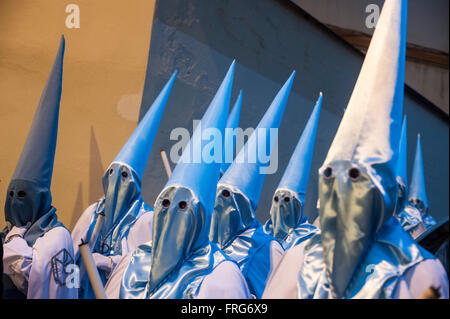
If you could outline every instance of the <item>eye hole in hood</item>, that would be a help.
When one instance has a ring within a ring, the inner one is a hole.
[[[358,180],[358,179],[360,176],[360,170],[357,168],[351,168],[349,171],[349,175],[351,180],[354,181]]]
[[[162,201],[162,205],[164,208],[168,208],[169,207],[171,202],[169,201],[171,200],[165,199]]]
[[[178,205],[180,209],[184,210],[185,208],[186,210],[187,205],[186,201],[180,201]]]
[[[324,171],[324,174],[325,178],[331,178],[333,171],[331,167],[327,167]]]

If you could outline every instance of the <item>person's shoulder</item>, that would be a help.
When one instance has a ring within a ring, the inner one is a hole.
[[[245,298],[250,298],[250,293],[248,289],[246,281],[239,268],[235,262],[229,260],[225,260],[215,267],[211,273],[205,277],[200,290],[199,298]]]
[[[65,227],[61,225],[54,227],[48,231],[46,233],[44,236],[55,236],[60,238],[71,239],[70,231]]]
[[[445,270],[442,264],[438,259],[434,258],[430,259],[426,259],[416,265],[416,270],[418,269],[423,271],[423,276],[429,279],[429,281],[435,283],[435,284],[440,283],[438,284],[444,283],[448,288],[448,278]]]
[[[303,255],[305,247],[308,242],[308,240],[306,240],[297,245],[294,246],[286,250],[286,251],[283,256],[283,259],[291,260],[292,259],[298,259]]]
[[[119,298],[121,282],[125,272],[127,269],[131,259],[133,253],[128,253],[130,254],[125,255],[116,266],[112,272],[105,286],[105,290],[106,294],[109,299],[115,299]]]
[[[266,287],[262,297],[263,299],[267,298],[272,299],[296,298],[297,280],[297,276],[303,264],[303,257],[305,242],[303,242],[291,248],[286,251],[268,278]]]
[[[38,238],[32,248],[42,253],[46,252],[51,255],[56,255],[62,253],[64,250],[72,256],[73,254],[73,244],[71,235],[69,231],[65,227],[61,226],[56,226],[46,232],[42,237]]]
[[[151,226],[153,222],[153,218],[154,214],[153,210],[146,210],[145,212],[140,215],[133,226],[138,228],[144,226]]]
[[[77,221],[73,229],[73,231],[75,231],[80,227],[84,228],[86,226],[84,225],[90,224],[90,223],[95,212],[97,208],[98,202],[96,202],[92,204],[85,209]]]
[[[410,292],[416,298],[420,297],[427,288],[434,288],[440,290],[441,298],[449,298],[449,287],[448,278],[445,270],[440,261],[434,258],[428,258],[430,259],[425,259],[409,269],[403,276],[408,284]]]

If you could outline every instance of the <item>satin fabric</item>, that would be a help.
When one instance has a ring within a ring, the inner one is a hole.
[[[355,271],[345,293],[339,296],[335,295],[330,284],[321,241],[321,233],[314,234],[305,244],[303,264],[298,274],[298,298],[303,299],[350,298],[372,299],[377,298],[392,298],[398,281],[406,271],[424,260],[434,258],[431,254],[416,244],[412,238],[404,231],[396,218],[392,217],[387,221],[376,235],[367,252]]]
[[[94,250],[104,255],[114,255],[121,254],[121,240],[123,236],[136,220],[141,210],[142,205],[146,210],[151,210],[149,206],[145,204],[141,197],[141,186],[140,179],[135,171],[132,167],[125,163],[113,162],[108,169],[103,178],[103,184],[105,196],[100,199],[96,209],[98,213],[104,213],[103,223],[100,231],[98,243]],[[91,227],[95,226],[96,220],[91,223]]]
[[[225,132],[223,152],[223,161],[221,165],[220,172],[221,170],[221,176],[223,175],[231,164],[234,158],[236,143],[236,136],[232,133],[238,128],[240,116],[242,101],[242,91],[241,89],[239,95],[228,117]]]
[[[209,242],[207,233],[210,223],[210,216],[202,204],[192,191],[184,187],[176,187],[170,186],[162,191],[155,203],[155,211],[153,219],[152,244],[153,249],[149,282],[149,290],[151,294],[165,281],[172,271],[175,271],[183,265],[185,259],[202,247],[206,246]],[[168,206],[165,202],[169,202]],[[184,202],[184,206],[180,204]]]
[[[415,231],[423,222],[422,217],[418,209],[417,209],[407,201],[407,192],[406,183],[404,183],[404,179],[398,175],[397,180],[399,188],[398,189],[398,197],[396,207],[396,211],[395,215],[404,229],[411,235],[414,237]]]
[[[263,226],[263,231],[278,240],[284,249],[286,250],[299,244],[309,238],[318,231],[317,227],[308,223],[306,216],[303,215],[303,207],[302,202],[299,198],[298,194],[293,191],[286,189],[278,189],[275,193],[270,213],[271,217]]]
[[[321,231],[321,238],[328,270],[334,294],[338,297],[342,295],[347,287],[356,269],[369,248],[374,237],[385,221],[394,214],[386,209],[381,192],[387,193],[392,192],[396,194],[396,185],[386,185],[381,190],[376,187],[363,167],[347,161],[336,161],[327,165],[334,172],[329,176],[321,174],[319,178],[319,194],[320,204],[319,215]],[[353,169],[359,172],[358,178],[351,178],[349,172]]]
[[[240,233],[252,224],[256,217],[255,218],[254,210],[248,198],[236,188],[230,185],[221,185],[219,184],[217,188],[215,207],[212,216],[211,227],[209,237],[210,241],[216,243],[220,247],[224,247],[230,244],[236,237]]]
[[[434,225],[436,224],[436,220],[428,213],[428,207],[426,206],[425,205],[423,201],[416,199],[414,199],[410,197],[409,201],[410,205],[419,211],[421,216],[422,221],[426,229],[428,229]]]
[[[262,163],[260,156],[255,155],[263,152],[272,154],[272,151],[275,145],[274,141],[271,137],[270,131],[277,132],[281,122],[295,76],[295,70],[277,94],[269,107],[264,114],[257,127],[248,140],[238,153],[235,159],[231,165],[220,179],[218,185],[228,185],[240,191],[249,201],[254,209],[258,204],[266,174],[265,174],[268,167],[268,163]],[[257,157],[251,160],[252,154]]]
[[[151,251],[150,266],[148,277],[148,296],[156,295],[167,297],[181,297],[186,282],[199,280],[202,269],[212,270],[214,266],[214,258],[207,258],[204,263],[190,263],[190,258],[198,254],[203,255],[202,248],[210,245],[208,236],[211,223],[211,215],[214,205],[215,192],[220,173],[220,163],[215,160],[208,162],[194,159],[207,147],[208,140],[202,137],[208,129],[218,129],[223,136],[228,115],[230,97],[235,65],[235,61],[233,61],[215,96],[208,107],[170,178],[156,200],[154,207]],[[127,269],[123,279],[125,283],[134,276],[134,271]],[[177,276],[171,281],[173,274],[178,274],[182,277]],[[137,267],[136,273],[143,271]],[[167,289],[171,293],[164,293]]]
[[[153,144],[168,100],[178,72],[176,69],[172,75],[138,124],[136,128],[114,160],[113,163],[124,163],[133,168],[137,175],[141,179],[144,173]]]
[[[423,223],[422,217],[418,211],[417,209],[410,205],[407,205],[403,207],[403,209],[396,216],[404,230],[411,234],[415,229],[417,227],[422,223]]]
[[[229,259],[218,249],[216,245],[209,243],[198,249],[188,257],[182,261],[180,267],[167,274],[165,278],[156,289],[150,292],[149,285],[149,280],[151,268],[152,250],[152,242],[140,246],[134,251],[130,262],[124,274],[121,285],[120,292],[120,299],[193,299],[198,295],[200,287],[205,277],[209,274],[221,263]]]
[[[37,238],[43,236],[45,232],[63,224],[57,221],[56,210],[51,206],[52,198],[50,190],[52,177],[57,138],[59,111],[62,86],[64,52],[65,48],[65,37],[61,36],[59,48],[35,113],[32,124],[8,188],[5,204],[5,218],[8,226],[3,232],[11,230],[13,226],[22,227],[29,227],[24,235],[28,245],[33,246]]]
[[[134,201],[128,211],[124,215],[120,221],[109,234],[106,238],[102,238],[98,237],[92,252],[97,252],[106,256],[121,255],[122,252],[121,245],[123,238],[127,237],[129,230],[133,226],[140,216],[152,210],[143,200],[139,195],[138,199]],[[95,299],[95,295],[84,267],[81,256],[75,261],[80,268],[80,284],[79,297],[85,299]],[[104,212],[104,205],[105,199],[103,196],[98,202],[87,233],[86,241],[89,242],[99,214]],[[107,275],[103,270],[99,269],[98,270],[103,283],[106,284],[107,280]]]
[[[37,239],[44,235],[48,231],[55,227],[65,227],[58,219],[56,213],[56,208],[51,206],[52,200],[51,194],[49,189],[34,182],[26,180],[12,180],[8,188],[5,206],[5,218],[8,226],[3,230],[3,237],[11,230],[13,226],[22,227],[28,227],[23,237],[29,246],[32,247]],[[26,193],[25,197],[18,197],[19,190]]]
[[[65,37],[61,36],[59,48],[38,105],[25,143],[13,174],[11,181],[18,180],[25,180],[34,182],[49,189],[51,185],[57,140],[58,124],[62,86],[64,53],[65,51]],[[16,128],[21,130],[24,128]]]
[[[271,269],[271,245],[274,240],[274,238],[264,233],[261,223],[257,220],[254,220],[248,228],[237,236],[235,238],[227,247],[223,247],[222,249],[225,254],[233,260],[238,263],[242,273],[247,282],[250,293],[256,296],[256,298],[261,298],[265,288]]]
[[[261,297],[266,284],[271,267],[270,246],[275,239],[271,236],[265,233],[261,224],[255,217],[254,211],[248,199],[242,193],[232,186],[226,185],[218,185],[216,201],[211,224],[210,241],[217,244],[231,259],[237,262],[247,282],[250,292],[258,298]],[[224,196],[224,191],[228,192]]]

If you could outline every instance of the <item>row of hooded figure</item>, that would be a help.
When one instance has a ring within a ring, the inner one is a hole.
[[[255,214],[265,177],[263,165],[258,160],[250,162],[245,155],[259,148],[257,129],[275,129],[279,127],[294,79],[295,71],[278,92],[253,133],[231,163],[192,161],[192,154],[207,147],[207,141],[201,137],[204,130],[214,128],[225,136],[224,149],[234,149],[233,135],[224,133],[238,126],[243,92],[228,115],[235,64],[234,60],[173,172],[151,208],[141,197],[142,177],[152,145],[176,76],[176,71],[169,80],[103,176],[104,196],[85,210],[71,233],[58,221],[50,190],[56,144],[65,42],[63,38],[24,147],[6,194],[5,215],[7,226],[2,234],[5,298],[93,298],[97,296],[80,253],[80,244],[87,243],[106,297],[113,298],[419,298],[427,288],[434,287],[442,297],[448,298],[448,278],[440,261],[413,240],[435,221],[427,212],[428,204],[425,192],[421,150],[418,142],[412,183],[408,193],[406,177],[406,117],[402,126],[406,29],[406,0],[387,0],[385,4],[352,95],[326,158],[318,173],[319,186],[318,217],[314,223],[309,223],[304,212],[306,192],[322,101],[320,95],[274,195],[269,220],[263,225],[256,218]],[[76,265],[79,272],[78,283],[70,285],[68,266]]]

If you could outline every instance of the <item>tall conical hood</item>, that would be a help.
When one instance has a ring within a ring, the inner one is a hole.
[[[222,83],[200,122],[196,128],[191,139],[185,149],[179,161],[165,187],[174,186],[183,186],[192,190],[205,207],[206,211],[210,214],[213,209],[215,195],[217,182],[219,178],[219,172],[223,154],[221,148],[217,159],[206,159],[206,146],[222,144],[229,107],[232,84],[235,66],[235,61],[233,61]],[[214,142],[208,141],[208,131],[213,131],[220,132],[220,136],[216,136]]]
[[[347,108],[323,166],[319,169],[319,197],[320,203],[319,214],[321,229],[321,245],[329,279],[330,291],[333,298],[346,297],[354,275],[376,235],[394,214],[398,196],[397,172],[396,172],[399,149],[403,108],[407,5],[407,0],[385,0],[384,5],[357,81]]]
[[[271,129],[277,130],[280,124],[292,85],[295,75],[295,70],[278,93],[270,106],[259,123],[256,129],[242,149],[240,151],[231,165],[219,181],[219,184],[233,186],[242,192],[250,201],[254,209],[256,209],[265,177],[264,171],[267,167],[268,163],[262,163],[260,153],[271,153],[273,145],[271,145],[270,133]]]
[[[405,193],[407,193],[407,138],[407,119],[406,114],[403,119],[402,129],[401,134],[399,150],[399,156],[398,158],[396,172],[397,170],[397,177],[401,178],[401,181],[404,185],[405,189]]]
[[[304,205],[304,197],[306,192],[313,155],[316,135],[320,114],[323,96],[321,92],[319,97],[312,113],[304,129],[300,139],[297,145],[277,189],[285,188],[295,192],[302,198],[299,198]]]
[[[242,100],[242,91],[241,89],[239,95],[236,101],[230,114],[229,114],[226,126],[224,146],[223,151],[224,149],[224,155],[223,162],[221,168],[222,173],[225,173],[228,168],[233,160],[234,156],[234,152],[236,145],[236,138],[234,134],[233,136],[233,131],[238,128],[241,108]]]
[[[134,169],[139,178],[142,178],[153,143],[165,108],[174,82],[178,71],[175,71],[149,109],[136,128],[113,162],[124,163],[128,165]]]
[[[42,94],[26,141],[12,178],[12,180],[25,180],[34,182],[49,189],[51,184],[54,160],[57,138],[59,111],[62,85],[63,63],[65,44],[64,36],[61,36],[60,45],[52,68],[45,87]]]
[[[426,192],[425,181],[424,176],[423,161],[421,147],[421,137],[418,133],[416,151],[413,170],[411,183],[409,191],[409,200],[411,201],[418,200],[422,201],[426,208],[428,208],[428,202]]]
[[[347,108],[323,166],[324,170],[330,162],[342,160],[357,162],[365,168],[373,181],[380,190],[385,189],[381,184],[390,186],[395,184],[396,168],[401,130],[401,119],[403,111],[404,79],[406,40],[407,0],[397,0],[393,1],[386,1],[379,19],[362,67]],[[393,205],[388,196],[393,195],[382,191],[386,205]],[[384,174],[381,179],[376,172]]]

